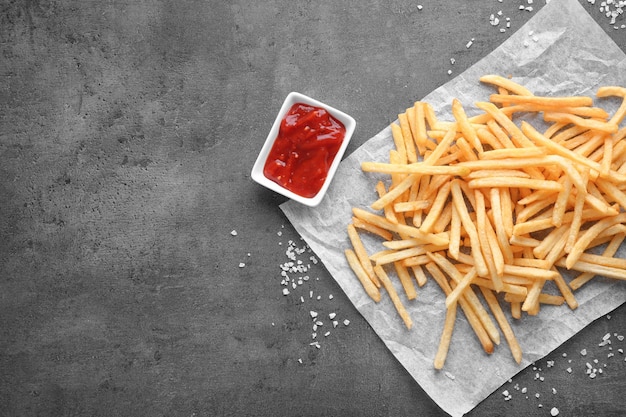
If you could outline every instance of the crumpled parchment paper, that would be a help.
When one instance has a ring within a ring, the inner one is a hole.
[[[323,203],[314,209],[290,201],[280,206],[285,215],[322,261],[343,290],[390,350],[420,385],[442,409],[453,416],[460,416],[469,411],[527,365],[542,358],[595,319],[610,312],[626,301],[626,285],[621,282],[598,278],[575,293],[580,305],[574,312],[565,305],[558,307],[544,307],[538,316],[511,322],[523,350],[524,359],[521,365],[515,364],[504,339],[491,356],[485,354],[462,314],[458,316],[444,371],[433,370],[433,362],[445,316],[444,294],[432,280],[418,291],[418,298],[410,302],[402,298],[414,322],[412,330],[406,329],[385,292],[379,304],[374,303],[366,294],[347,264],[342,251],[350,246],[346,231],[353,207],[367,208],[377,198],[374,189],[377,177],[361,172],[361,161],[388,161],[388,152],[393,144],[390,128],[386,127],[343,161]],[[453,97],[459,98],[471,116],[474,101],[487,101],[494,88],[480,84],[479,77],[485,74],[509,75],[538,95],[594,95],[599,85],[626,85],[626,56],[576,0],[554,0],[545,6],[521,28],[492,53],[461,74],[422,99],[432,104],[441,120],[452,120],[451,103]],[[618,100],[605,99],[597,105],[612,113],[617,108]],[[383,248],[377,240],[364,237],[370,254]],[[626,249],[622,248],[617,256],[624,257]]]

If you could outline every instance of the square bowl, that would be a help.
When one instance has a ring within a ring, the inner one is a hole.
[[[323,198],[334,176],[352,136],[356,125],[355,120],[347,114],[312,98],[297,92],[291,92],[285,99],[257,158],[252,170],[251,176],[254,181],[267,188],[305,205],[313,207],[319,205]],[[343,124],[345,128],[345,135],[341,144],[332,162],[326,177],[319,191],[313,197],[304,197],[292,191],[287,189],[265,176],[264,169],[270,152],[279,133],[281,122],[292,106],[297,103],[300,103],[325,109],[328,113]]]

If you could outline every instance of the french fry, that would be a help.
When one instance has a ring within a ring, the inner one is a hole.
[[[456,301],[446,309],[446,315],[438,349],[434,361],[434,368],[438,370],[442,369],[445,363],[450,344],[453,331],[456,319],[457,304]]]
[[[354,251],[350,249],[346,249],[344,253],[349,265],[361,283],[367,294],[376,302],[380,302],[381,298],[380,292],[363,268]]]
[[[502,310],[500,305],[495,295],[488,289],[481,287],[481,291],[499,325],[508,344],[514,359],[518,364],[521,363],[522,357],[522,350],[516,337]]]
[[[349,238],[352,244],[355,253],[364,270],[367,274],[373,283],[378,287],[382,286],[381,285],[375,274],[373,267],[366,249],[354,225],[350,223],[347,228]]]
[[[395,308],[402,319],[408,330],[412,327],[412,320],[409,314],[406,310],[395,289],[391,281],[382,266],[375,266],[374,269],[376,273],[390,297]]]

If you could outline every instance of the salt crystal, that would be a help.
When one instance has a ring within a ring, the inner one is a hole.
[[[283,292],[283,295],[289,295],[290,292],[289,291],[287,288],[284,288],[282,292]]]
[[[449,372],[447,370],[445,373],[446,377],[447,377],[452,380],[455,380],[455,376]]]
[[[551,416],[555,417],[558,416],[559,412],[558,408],[554,407],[553,407],[550,412]]]
[[[346,327],[347,326],[350,324],[350,321],[347,319],[345,319],[343,323]]]
[[[232,236],[237,236],[237,234],[238,234],[236,230],[232,230],[231,233]]]
[[[580,352],[580,353],[582,356],[586,356],[587,355],[587,351],[586,349],[582,349]]]
[[[329,317],[331,320],[335,318],[336,317],[336,313],[332,312],[334,313],[330,313],[329,316]]]

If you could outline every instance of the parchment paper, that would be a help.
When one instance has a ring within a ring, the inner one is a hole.
[[[545,356],[592,321],[616,308],[626,301],[626,287],[623,283],[600,278],[575,293],[580,305],[574,312],[566,306],[543,308],[538,316],[513,322],[513,328],[525,353],[522,365],[515,364],[504,339],[493,355],[485,355],[463,315],[459,313],[444,371],[435,371],[432,365],[444,320],[444,296],[433,280],[419,290],[418,299],[410,302],[404,300],[414,322],[412,330],[406,330],[387,295],[378,305],[370,300],[345,261],[343,250],[350,247],[345,228],[351,220],[351,207],[367,208],[376,198],[374,187],[377,179],[375,175],[362,173],[360,166],[361,161],[388,161],[388,152],[393,144],[390,128],[386,127],[343,161],[324,201],[315,209],[292,202],[280,205],[289,220],[323,262],[336,281],[386,345],[419,384],[443,410],[453,416],[460,416],[469,411],[527,365]],[[469,115],[476,111],[473,102],[487,100],[493,88],[479,84],[479,76],[486,74],[509,75],[538,95],[594,95],[599,85],[626,85],[626,56],[604,32],[576,0],[553,0],[499,47],[465,72],[422,99],[433,105],[440,119],[453,120],[450,109],[452,97],[459,97]],[[611,113],[617,108],[618,101],[605,100],[598,104]],[[365,239],[370,254],[383,248],[374,241]],[[617,255],[624,257],[623,247]]]

